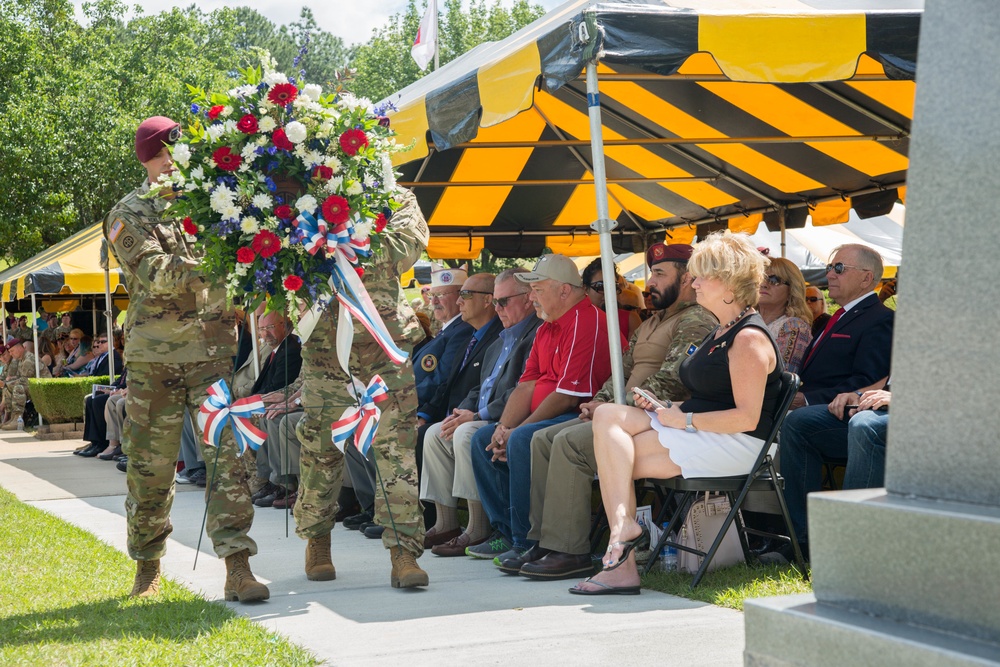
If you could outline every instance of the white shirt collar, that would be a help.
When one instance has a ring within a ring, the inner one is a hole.
[[[864,300],[870,296],[874,295],[874,292],[869,292],[859,297],[854,300],[843,306],[845,313],[850,312],[853,308],[859,304]]]

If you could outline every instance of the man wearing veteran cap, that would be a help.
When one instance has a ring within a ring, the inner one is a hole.
[[[580,406],[580,418],[538,431],[532,438],[530,539],[538,545],[521,557],[501,564],[503,570],[539,580],[570,578],[589,573],[591,569],[589,536],[592,482],[597,471],[591,418],[598,403],[613,401],[613,388],[610,379],[591,401]],[[647,249],[646,260],[651,272],[646,286],[651,295],[654,312],[636,331],[623,358],[627,402],[633,405],[631,388],[640,387],[664,399],[682,400],[690,394],[678,378],[681,361],[719,324],[711,313],[697,304],[692,286],[693,277],[686,271],[693,247],[685,244],[666,245],[659,243]]]
[[[0,429],[6,431],[17,430],[17,421],[23,414],[27,400],[28,379],[35,378],[35,357],[33,353],[26,351],[22,339],[11,336],[7,338],[6,351],[12,359],[11,371],[5,373],[5,379],[0,382],[3,386],[6,403],[9,409],[9,417]],[[51,374],[46,366],[40,364],[39,378],[51,378]]]
[[[217,379],[230,377],[235,346],[235,315],[225,307],[225,291],[209,287],[200,274],[198,256],[178,221],[165,216],[170,198],[150,193],[150,185],[174,169],[169,147],[181,137],[178,123],[160,115],[141,122],[135,135],[135,152],[148,177],[141,186],[120,200],[104,220],[104,232],[111,250],[126,275],[130,299],[125,326],[125,354],[129,363],[129,391],[126,401],[127,418],[123,433],[123,452],[128,456],[126,504],[129,554],[138,564],[131,597],[146,597],[159,593],[160,564],[171,529],[170,514],[174,491],[174,477],[183,426],[185,406],[195,415],[206,396],[206,391]],[[230,429],[225,429],[218,451],[203,444],[208,478],[214,485],[208,507],[207,529],[217,555],[226,559],[225,600],[246,602],[269,598],[268,588],[254,578],[247,561],[258,549],[248,534],[254,516],[245,471]]]
[[[437,267],[431,274],[432,281],[430,293],[434,319],[441,323],[441,331],[429,342],[421,348],[414,362],[414,370],[419,404],[428,403],[433,397],[438,387],[445,384],[457,357],[459,362],[475,330],[471,325],[462,320],[458,305],[459,293],[468,278],[466,270],[459,268]]]
[[[530,272],[516,274],[516,279],[530,286],[530,299],[543,323],[539,328],[518,385],[511,395],[498,423],[486,426],[477,431],[472,440],[472,466],[483,506],[491,523],[502,536],[467,550],[470,556],[481,558],[517,558],[531,547],[527,540],[530,492],[531,438],[537,430],[575,418],[579,404],[592,398],[611,373],[608,332],[606,314],[588,300],[577,268],[567,256],[544,255]]]

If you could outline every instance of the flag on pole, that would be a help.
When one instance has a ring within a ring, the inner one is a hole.
[[[427,8],[419,26],[418,32],[411,49],[412,56],[422,71],[427,69],[428,65],[434,57],[437,46],[438,13],[436,0],[428,0]]]

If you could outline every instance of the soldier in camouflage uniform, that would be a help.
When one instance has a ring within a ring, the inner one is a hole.
[[[27,320],[26,316],[21,316],[17,322],[17,327],[12,330],[11,335],[12,336],[23,341],[33,341],[33,329],[27,325]]]
[[[581,417],[537,431],[532,438],[531,495],[529,540],[537,541],[540,547],[534,550],[535,561],[524,563],[521,573],[543,579],[554,579],[578,576],[591,568],[589,535],[591,506],[588,500],[597,466],[594,453],[592,417],[596,404],[613,401],[613,384],[610,378],[590,403],[581,404]],[[637,329],[623,358],[627,404],[634,405],[631,388],[639,386],[662,399],[682,400],[689,397],[689,392],[679,380],[679,368],[682,361],[719,323],[710,312],[696,304],[691,275],[686,271],[686,263],[691,254],[692,246],[656,244],[647,250],[647,262],[652,270],[648,285],[656,311]]]
[[[68,337],[72,329],[72,323],[70,313],[63,313],[61,316],[61,324],[56,327],[49,327],[39,335],[52,343],[56,343],[61,337]]]
[[[149,181],[123,198],[106,217],[104,234],[126,277],[130,299],[126,323],[125,353],[129,363],[129,390],[126,402],[127,419],[123,431],[123,452],[128,456],[126,505],[129,555],[138,562],[132,597],[147,597],[159,591],[159,560],[165,552],[166,540],[172,529],[169,515],[174,493],[174,473],[181,440],[184,406],[196,415],[209,386],[221,378],[231,379],[235,315],[225,309],[225,292],[208,286],[199,271],[199,259],[177,220],[162,217],[169,201],[148,195],[150,183],[174,168],[167,144],[179,139],[179,124],[163,116],[145,120],[136,131],[136,153],[147,172]],[[247,535],[254,518],[246,476],[231,430],[225,429],[218,450],[203,444],[208,479],[215,485],[208,506],[207,530],[217,555],[226,559],[225,599],[244,602],[268,599],[268,588],[254,579],[247,559],[256,552],[256,543]]]
[[[13,370],[6,373],[6,379],[4,383],[5,400],[9,410],[9,418],[0,429],[6,431],[17,430],[17,420],[23,415],[28,397],[28,379],[36,377],[35,370],[35,358],[34,354],[26,350],[22,340],[10,336],[7,345],[7,351],[12,358]],[[40,364],[38,377],[45,378],[51,378],[51,374],[46,366]]]
[[[344,469],[344,456],[331,441],[331,426],[356,399],[347,390],[348,379],[336,358],[337,306],[335,302],[325,311],[302,350],[302,395],[303,415],[295,430],[301,445],[299,495],[294,508],[298,536],[308,540],[305,569],[310,580],[330,580],[336,577],[330,554],[330,536]],[[384,546],[391,551],[392,562],[391,583],[393,587],[427,586],[428,576],[414,560],[422,554],[424,529],[419,504],[415,459],[417,399],[411,362],[395,365],[365,329],[355,322],[355,340],[350,356],[350,370],[365,383],[378,373],[388,386],[388,400],[380,402],[381,419],[374,445],[375,459],[388,499],[388,506],[380,489],[376,489],[375,522],[385,528],[382,538]],[[403,206],[394,213],[381,237],[380,255],[365,270],[365,286],[395,342],[406,350],[423,337],[422,329],[400,286],[399,277],[415,263],[429,241],[429,230],[412,193],[403,194]]]

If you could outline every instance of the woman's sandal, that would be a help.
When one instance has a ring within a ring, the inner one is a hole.
[[[609,545],[606,553],[610,553],[615,546],[622,546],[623,550],[617,561],[610,564],[602,561],[604,566],[603,571],[611,571],[616,569],[624,563],[633,549],[649,546],[650,542],[650,535],[647,528],[643,525],[640,535],[631,540],[615,542]],[[592,582],[597,584],[600,582]]]
[[[640,594],[640,586],[626,586],[616,587],[594,580],[591,576],[568,590],[572,594],[593,596],[606,595],[636,595]],[[579,588],[580,585],[587,583],[600,587],[596,590],[590,590]]]

